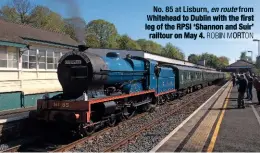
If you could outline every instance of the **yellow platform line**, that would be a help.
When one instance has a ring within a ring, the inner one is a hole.
[[[208,152],[212,152],[214,148],[216,141],[220,128],[221,123],[222,123],[225,111],[225,109],[227,106],[229,100],[228,99],[230,95],[232,87],[233,86],[231,86],[227,97],[225,101],[225,103],[223,107],[223,109],[220,116],[215,129],[209,145],[207,151]]]

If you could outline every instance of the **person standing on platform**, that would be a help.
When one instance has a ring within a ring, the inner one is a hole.
[[[260,105],[260,83],[255,75],[254,79],[253,84],[256,90],[258,102],[258,105]]]
[[[253,96],[252,91],[253,84],[253,80],[252,76],[249,75],[248,78],[248,85],[247,89],[248,93],[248,100],[252,101]]]
[[[239,93],[238,96],[238,108],[243,107],[241,108],[245,108],[244,103],[244,95],[247,89],[247,82],[244,75],[242,75],[244,74],[240,75],[240,78],[238,84],[239,82],[238,93]]]
[[[246,98],[244,99],[249,99],[249,90],[247,86],[246,91]],[[248,84],[249,74],[247,73],[244,74],[245,78],[245,79],[247,82]]]
[[[233,87],[236,85],[236,77],[234,73],[233,73],[232,77]]]
[[[241,74],[237,74],[236,77],[236,85],[239,85],[240,75]]]

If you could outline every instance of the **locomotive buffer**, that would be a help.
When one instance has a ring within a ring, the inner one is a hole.
[[[200,107],[182,123],[176,128],[150,151],[153,152],[172,152],[176,151],[189,152],[237,152],[255,152],[260,150],[260,143],[259,139],[260,135],[260,119],[259,115],[260,113],[260,109],[257,104],[258,100],[255,91],[253,91],[254,96],[252,102],[245,100],[245,109],[237,109],[237,98],[238,96],[237,87],[232,87],[231,83],[228,83],[220,89]]]

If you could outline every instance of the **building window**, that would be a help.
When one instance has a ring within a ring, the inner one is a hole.
[[[38,50],[38,61],[39,69],[46,69],[46,50]]]
[[[7,67],[10,68],[18,68],[18,53],[17,48],[12,47],[8,47],[7,50],[7,54],[8,58]]]
[[[18,53],[17,48],[11,47],[0,46],[0,67],[9,68],[18,68]]]
[[[7,65],[7,52],[6,47],[2,46],[0,46],[0,67],[5,67],[6,69]]]
[[[58,64],[58,60],[59,60],[62,54],[61,52],[57,52],[50,50],[39,49],[38,51],[38,53],[36,49],[34,50],[29,50],[23,53],[22,58],[22,67],[26,69],[36,69],[36,67],[37,65],[39,69],[56,69]],[[37,60],[36,58],[37,56]]]
[[[36,50],[28,50],[24,52],[22,56],[22,68],[29,69],[36,69]]]
[[[47,69],[54,69],[54,52],[53,51],[49,51],[48,49],[47,54]]]

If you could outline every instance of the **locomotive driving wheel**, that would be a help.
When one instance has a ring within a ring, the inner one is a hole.
[[[146,103],[148,104],[144,104],[142,107],[142,109],[145,113],[146,112],[150,111],[151,107],[151,104],[150,103]]]
[[[91,135],[95,132],[95,125],[88,125],[88,126],[85,124],[80,124],[79,127],[78,133],[80,137],[83,137]],[[90,123],[91,124],[93,124],[92,120]]]
[[[142,107],[143,111],[148,112],[153,112],[155,110],[156,106],[156,104],[149,103],[147,104],[146,104]]]
[[[110,126],[111,127],[115,126],[117,120],[116,119],[116,118],[114,114],[112,114],[107,123],[109,127]]]
[[[126,119],[128,119],[134,116],[136,109],[136,107],[124,107],[123,112],[123,117]]]

